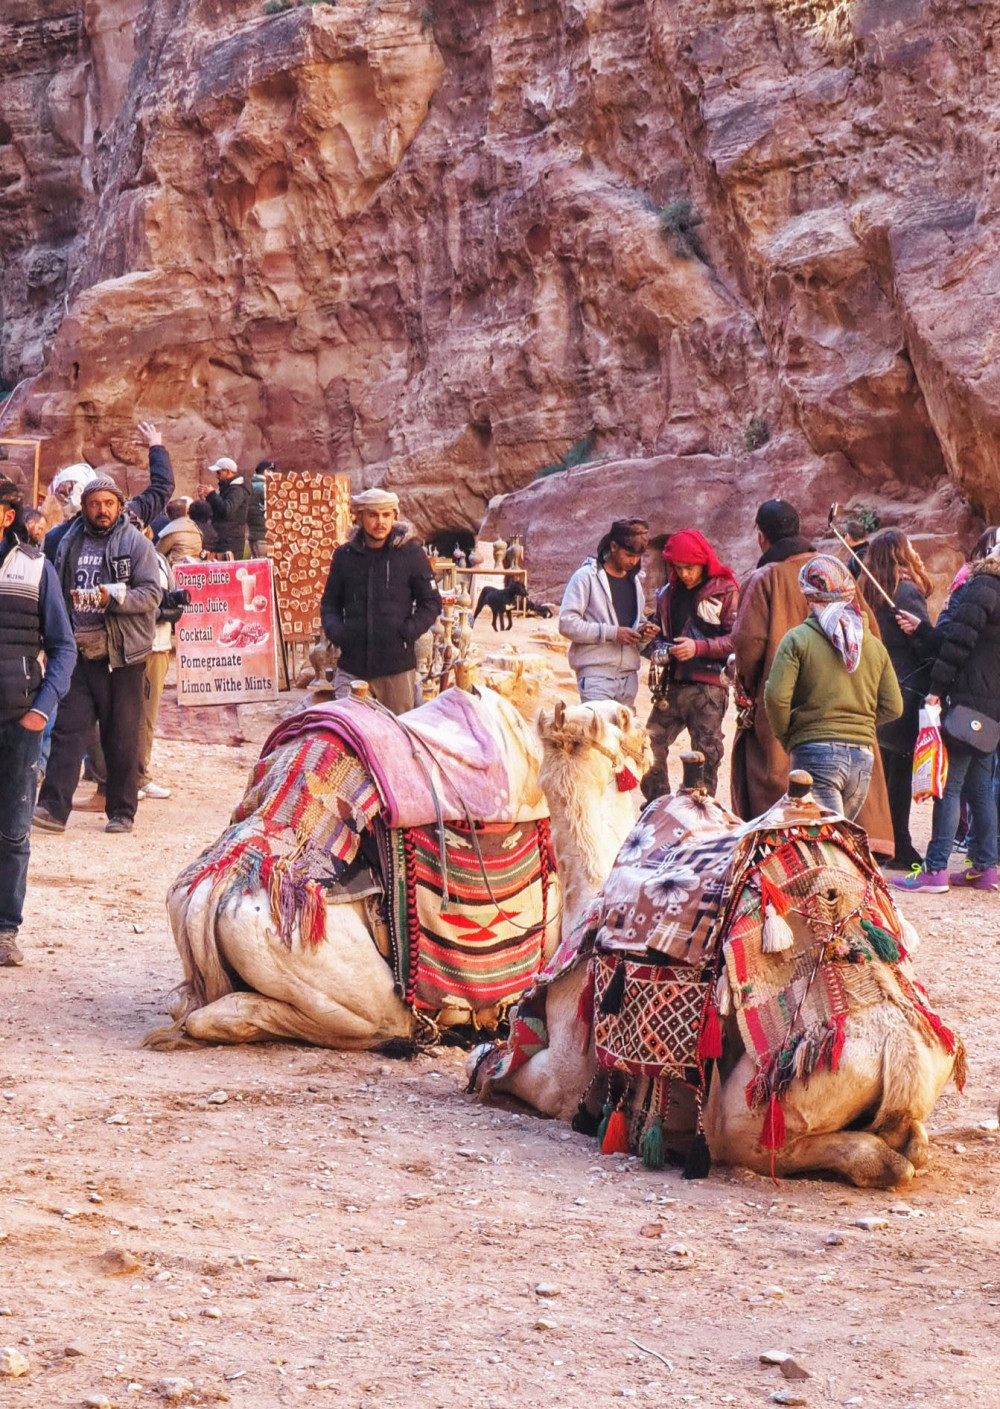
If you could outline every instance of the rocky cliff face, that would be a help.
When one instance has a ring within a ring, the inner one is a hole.
[[[421,530],[477,526],[491,497],[526,487],[541,468],[564,462],[630,464],[629,496],[661,507],[668,528],[701,521],[723,536],[754,495],[865,500],[918,527],[919,505],[949,503],[947,530],[965,526],[963,506],[1000,518],[998,445],[996,168],[998,4],[938,0],[620,0],[345,0],[265,14],[257,0],[11,0],[0,29],[1,368],[7,386],[30,376],[6,425],[47,437],[45,472],[78,457],[124,472],[143,461],[131,429],[139,416],[161,422],[186,488],[218,452],[395,483]],[[617,471],[559,474],[490,517],[499,527],[561,494],[582,537],[547,550],[543,579],[561,553],[589,548],[594,523],[616,513]],[[949,480],[962,497],[933,499]]]

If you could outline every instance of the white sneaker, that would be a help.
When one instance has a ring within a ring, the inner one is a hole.
[[[138,796],[140,800],[146,799],[155,800],[164,800],[170,798],[171,794],[171,789],[154,783],[150,783],[139,789]]]

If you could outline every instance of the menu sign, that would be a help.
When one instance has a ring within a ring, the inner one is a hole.
[[[175,627],[179,705],[200,705],[277,699],[277,675],[274,630],[274,601],[270,562],[252,559],[248,562],[179,564],[174,569],[177,586],[188,589],[192,599]]]

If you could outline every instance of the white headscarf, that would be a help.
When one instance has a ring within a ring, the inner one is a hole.
[[[90,481],[96,477],[97,473],[88,463],[80,462],[61,469],[54,477],[50,486],[50,492],[54,494],[61,487],[67,484],[72,486],[67,498],[61,500],[64,518],[70,518],[80,511],[82,491]]]

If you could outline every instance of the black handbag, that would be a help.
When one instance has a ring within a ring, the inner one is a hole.
[[[983,754],[990,754],[996,751],[1000,742],[1000,723],[979,711],[963,705],[954,705],[949,708],[942,720],[942,729],[947,738],[964,747]]]

